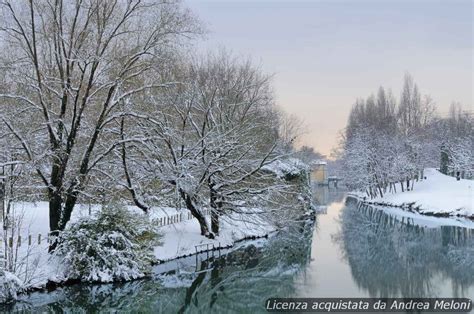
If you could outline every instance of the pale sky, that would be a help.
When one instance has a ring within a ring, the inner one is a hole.
[[[392,89],[398,99],[404,74],[410,72],[419,86],[422,94],[430,94],[436,102],[440,113],[445,114],[452,100],[463,104],[466,109],[473,110],[473,1],[446,0],[442,1],[348,1],[232,0],[186,0],[186,4],[205,22],[210,32],[206,41],[201,44],[205,49],[225,47],[240,56],[249,56],[269,74],[274,74],[274,85],[278,106],[304,120],[308,132],[300,142],[310,146],[327,155],[337,143],[338,132],[345,127],[350,108],[358,97],[366,97],[376,92],[380,85]]]

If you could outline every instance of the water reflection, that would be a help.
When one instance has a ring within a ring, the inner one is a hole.
[[[332,188],[326,187],[328,186],[324,186],[322,187],[318,187],[313,189],[313,198],[316,204],[319,205],[326,206],[331,204],[332,203],[344,201],[343,200],[346,194],[346,191],[342,189]]]
[[[259,248],[251,245],[242,250],[231,253],[224,257],[210,262],[213,263],[211,272],[201,272],[186,291],[184,303],[179,309],[180,313],[187,312],[191,313],[212,311],[214,313],[252,313],[263,312],[263,306],[266,299],[270,297],[291,295],[295,289],[293,278],[310,260],[310,238],[313,231],[306,225],[300,225],[283,236],[278,236],[272,239],[264,246]],[[208,266],[204,263],[200,266],[204,268]]]
[[[330,188],[327,186],[318,186],[313,189],[313,200],[316,207],[316,211],[319,213],[326,214],[329,206],[334,203],[342,202],[346,194],[344,190],[336,188]]]
[[[305,221],[294,225],[287,230],[267,240],[264,245],[250,244],[223,256],[212,257],[207,260],[198,261],[197,271],[172,270],[153,279],[113,285],[78,285],[56,290],[51,293],[33,293],[22,301],[13,305],[9,310],[18,311],[63,312],[95,312],[99,310],[127,312],[152,313],[252,313],[264,312],[264,302],[270,297],[291,295],[295,290],[293,277],[309,263],[311,254],[311,240],[314,222]]]
[[[474,298],[474,230],[456,227],[423,228],[408,220],[398,220],[382,211],[367,207],[360,207],[350,200],[344,204],[341,200],[345,195],[339,191],[326,190],[315,194],[321,204],[328,204],[328,214],[317,216],[317,228],[309,221],[299,223],[265,241],[248,243],[237,250],[227,254],[193,262],[177,269],[172,264],[153,279],[113,285],[78,285],[56,290],[50,293],[34,293],[11,306],[0,310],[47,312],[86,312],[193,313],[265,313],[264,302],[269,297],[422,297],[465,297]]]
[[[451,292],[453,297],[473,297],[472,290],[474,283],[474,230],[459,227],[445,226],[437,228],[424,228],[413,224],[400,221],[380,210],[364,206],[356,206],[354,202],[349,201],[345,209],[341,213],[340,219],[341,231],[334,239],[340,246],[344,257],[349,263],[353,279],[359,287],[367,290],[369,295],[375,297],[420,297],[449,296],[444,294],[450,289],[446,285],[451,285]]]

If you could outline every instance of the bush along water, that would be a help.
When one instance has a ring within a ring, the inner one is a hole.
[[[62,232],[58,239],[59,245],[54,253],[64,259],[66,278],[88,282],[101,282],[126,281],[146,277],[151,271],[151,266],[155,259],[153,252],[153,247],[159,245],[159,235],[156,224],[151,221],[147,215],[132,213],[122,205],[111,203],[94,216],[81,219]]]

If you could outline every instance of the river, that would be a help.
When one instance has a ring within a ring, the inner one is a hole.
[[[245,242],[233,251],[196,256],[156,266],[154,278],[119,284],[99,285],[76,285],[48,292],[32,293],[5,310],[53,312],[93,312],[182,313],[265,313],[265,300],[271,297],[465,297],[474,299],[474,229],[445,226],[427,228],[413,223],[398,220],[381,210],[358,206],[352,201],[345,201],[345,194],[339,191],[319,188],[315,194],[323,212],[316,217],[316,221],[305,221],[293,224],[289,228],[267,239]]]

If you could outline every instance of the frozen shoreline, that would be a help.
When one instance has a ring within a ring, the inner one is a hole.
[[[163,237],[161,241],[163,245],[154,248],[154,255],[160,262],[164,262],[210,250],[221,248],[228,248],[233,246],[238,242],[245,240],[266,237],[277,229],[262,221],[260,223],[250,223],[239,220],[234,222],[226,221],[221,221],[221,229],[219,235],[214,239],[209,239],[200,235],[199,223],[193,219],[176,224],[165,226],[160,229],[163,233]]]
[[[447,176],[432,168],[427,168],[425,172],[426,179],[416,182],[412,191],[399,192],[385,195],[371,200],[361,193],[349,193],[349,195],[366,204],[385,207],[398,208],[409,213],[442,218],[455,219],[462,219],[474,221],[474,181],[462,179],[458,181],[456,178]]]
[[[200,235],[200,228],[196,219],[185,219],[176,223],[162,226],[158,229],[162,235],[161,246],[154,247],[153,252],[157,262],[155,265],[208,251],[220,249],[227,249],[231,250],[240,242],[247,240],[267,237],[277,229],[255,214],[238,217],[230,217],[236,220],[222,217],[219,236],[214,239],[209,239]],[[51,289],[80,282],[76,280],[71,280],[64,275],[63,263],[59,257],[48,254],[48,242],[45,236],[48,232],[49,226],[48,221],[48,205],[45,201],[36,203],[17,203],[17,210],[22,211],[24,220],[20,233],[23,239],[18,251],[21,261],[28,259],[30,275],[28,281],[24,283],[21,289],[21,293]],[[181,216],[186,217],[187,211],[174,208],[158,207],[151,210],[150,217],[154,219]],[[75,210],[71,222],[77,221],[81,217],[89,215],[89,206],[79,205]],[[96,205],[91,207],[91,213],[99,210],[100,206]],[[42,234],[42,242],[36,242],[37,234]],[[30,234],[33,240],[31,246],[26,240]],[[129,210],[140,212],[130,205]],[[18,240],[14,239],[14,246]]]
[[[465,228],[470,229],[474,229],[474,221],[463,217],[437,217],[410,211],[403,209],[399,207],[378,205],[376,204],[371,204],[358,197],[354,195],[348,195],[349,198],[353,198],[360,204],[365,206],[369,206],[393,216],[396,220],[427,228],[437,228],[441,226],[449,226]]]

